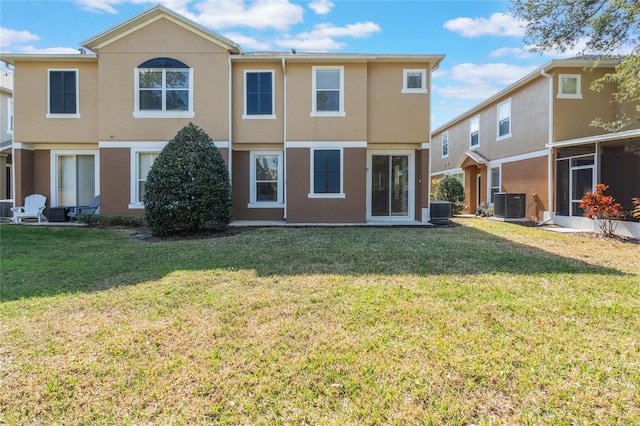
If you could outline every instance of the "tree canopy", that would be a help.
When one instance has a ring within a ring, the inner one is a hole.
[[[529,44],[534,51],[544,51],[557,50],[564,52],[584,43],[586,52],[595,52],[604,56],[625,53],[615,71],[606,75],[591,86],[595,90],[600,90],[605,83],[617,83],[617,91],[614,96],[618,102],[640,101],[640,2],[636,0],[511,0],[511,9],[514,15],[525,22],[525,42]],[[640,105],[635,108],[640,112]]]

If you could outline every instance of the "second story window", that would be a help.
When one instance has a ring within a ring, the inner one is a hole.
[[[321,66],[313,67],[312,84],[312,116],[344,116],[344,67]]]
[[[511,101],[510,99],[498,105],[497,110],[497,115],[498,139],[506,138],[511,136]]]
[[[479,146],[479,117],[475,116],[477,117],[472,118],[469,123],[470,127],[470,147],[473,148]]]
[[[48,107],[47,118],[80,118],[79,110],[78,69],[49,69],[48,74]]]
[[[426,84],[426,69],[405,69],[403,72],[403,84],[402,93],[427,93]]]
[[[274,71],[261,71],[247,70],[245,73],[245,108],[243,118],[275,118],[274,109]]]
[[[441,153],[442,158],[448,157],[449,153],[448,146],[448,132],[444,132],[442,135],[442,155]]]
[[[14,110],[13,104],[13,100],[14,99],[10,98],[7,101],[7,133],[9,134],[13,134],[14,119],[13,108]]]
[[[582,98],[581,89],[581,75],[577,74],[560,74],[558,80],[558,98],[580,99]]]
[[[183,63],[177,60],[169,58],[156,58],[145,62],[136,68],[135,77],[135,104],[134,117],[159,118],[166,117],[175,118],[194,118],[193,105],[193,70]]]

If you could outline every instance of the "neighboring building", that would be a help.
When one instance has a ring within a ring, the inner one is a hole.
[[[547,219],[564,226],[593,229],[593,221],[585,219],[578,205],[583,195],[598,183],[610,185],[608,192],[629,212],[632,208],[632,197],[640,195],[640,119],[635,109],[636,104],[618,104],[613,97],[614,87],[608,84],[600,93],[590,89],[592,82],[613,69],[620,60],[612,59],[598,61],[596,69],[589,69],[596,62],[591,56],[571,59],[553,60],[433,132],[431,148],[431,179],[448,174],[459,176],[464,183],[466,212],[473,213],[482,202],[493,203],[496,192],[526,193],[526,217],[539,221]],[[609,133],[590,124],[596,117],[608,122],[618,119],[624,114],[631,119],[631,124],[619,132]],[[619,233],[640,237],[640,223],[620,222]]]
[[[15,196],[17,201],[34,192],[48,196],[47,207],[87,204],[100,193],[102,214],[143,214],[144,183],[149,168],[165,144],[190,120],[209,133],[227,161],[233,186],[234,220],[286,221],[292,223],[359,223],[382,220],[429,221],[428,207],[431,71],[437,68],[444,55],[243,53],[237,44],[159,5],[82,43],[84,47],[96,54],[58,55],[3,54],[2,59],[14,65],[16,95],[14,144]]]
[[[12,161],[11,152],[13,136],[13,74],[10,70],[4,69],[0,69],[0,163],[0,201],[12,198],[11,185],[11,163]],[[0,216],[4,215],[5,211],[1,211]]]

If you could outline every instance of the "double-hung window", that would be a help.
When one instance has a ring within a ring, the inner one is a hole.
[[[342,157],[343,153],[343,149],[330,149],[316,148],[311,150],[311,160],[312,164],[311,173],[311,188],[309,196],[319,198],[344,198],[343,187],[343,162]]]
[[[135,95],[134,116],[142,118],[191,118],[195,116],[193,109],[193,70],[180,61],[169,58],[156,58],[139,65],[135,70]]]
[[[156,143],[150,144],[146,142],[139,145],[131,147],[131,159],[130,168],[131,172],[130,197],[129,209],[140,209],[144,208],[145,188],[149,171],[165,145],[164,143]]]
[[[498,139],[507,138],[511,136],[511,101],[510,99],[498,105],[497,110],[497,127]]]
[[[48,101],[47,118],[80,118],[79,107],[79,81],[77,69],[48,69]]]
[[[345,116],[344,105],[344,67],[340,66],[314,66],[312,69],[312,109],[311,116],[336,116],[340,117]]]
[[[470,147],[473,148],[479,146],[479,117],[477,116],[473,118],[472,118],[469,123],[470,129]]]
[[[11,98],[7,99],[7,133],[9,134],[13,134],[14,122],[14,113],[13,100],[14,99]]]
[[[558,80],[558,91],[557,98],[582,99],[581,88],[581,74],[560,74]]]
[[[248,119],[272,119],[276,118],[274,111],[274,72],[270,70],[269,71],[245,70],[245,104],[243,118]]]
[[[426,69],[404,69],[403,72],[403,84],[402,93],[427,93],[426,82]]]
[[[449,153],[448,133],[449,132],[444,132],[442,135],[442,150],[441,154],[442,158],[448,157]]]
[[[282,207],[283,201],[283,155],[282,151],[253,151],[250,156],[251,160],[250,169],[250,201],[248,207],[252,208],[261,207]]]

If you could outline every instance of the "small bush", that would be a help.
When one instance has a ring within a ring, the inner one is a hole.
[[[207,133],[190,122],[166,145],[154,162],[147,177],[144,196],[145,216],[153,234],[163,236],[172,233],[196,233],[208,225],[221,230],[227,227],[231,219],[231,190],[228,171],[222,156]]]
[[[640,198],[638,197],[634,197],[633,199],[634,209],[632,212],[632,216],[635,218],[640,218]]]
[[[85,214],[80,216],[79,214],[78,221],[82,222],[91,227],[141,227],[145,225],[144,217],[130,215],[112,215],[90,214]]]
[[[452,213],[455,215],[460,213],[464,207],[464,187],[457,179],[451,176],[445,176],[438,181],[435,196],[437,200],[447,201],[451,202]]]
[[[616,203],[613,197],[604,195],[604,192],[608,189],[607,185],[601,183],[596,185],[596,188],[592,191],[587,192],[581,200],[579,207],[583,209],[585,213],[585,217],[590,218],[595,220],[602,233],[608,236],[612,236],[618,223],[615,221],[624,218],[622,206],[618,203]]]

